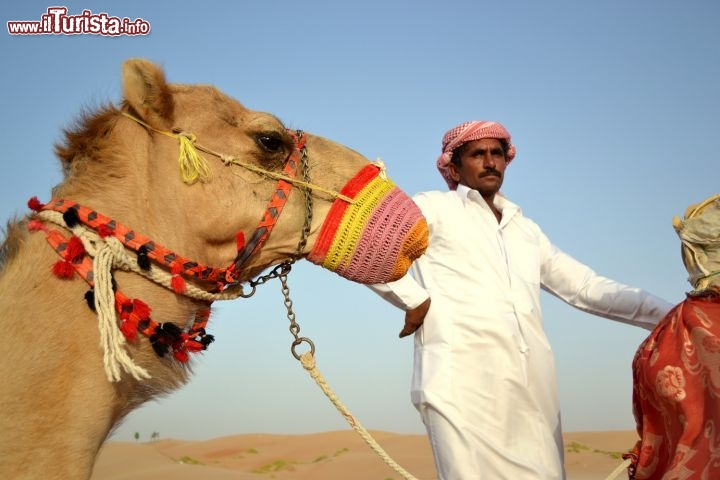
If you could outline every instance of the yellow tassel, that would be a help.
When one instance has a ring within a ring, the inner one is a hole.
[[[192,185],[198,181],[205,182],[209,180],[211,176],[211,171],[206,161],[198,152],[194,144],[196,139],[194,134],[181,133],[177,137],[180,143],[180,150],[179,161],[182,178],[185,184]]]
[[[222,159],[224,165],[233,164],[242,166],[254,172],[276,179],[281,179],[293,184],[324,193],[335,199],[340,199],[350,204],[354,204],[355,200],[334,191],[275,172],[269,171],[255,165],[243,162],[235,157],[221,154],[201,145],[196,144],[196,138],[194,134],[185,132],[175,133],[156,129],[145,122],[125,112],[121,112],[121,114],[153,131],[179,141],[180,145],[179,165],[184,183],[190,185],[198,181],[206,182],[211,179],[212,173],[206,161],[198,152],[199,150]],[[387,181],[384,163],[379,159],[375,164],[381,169],[380,176]]]

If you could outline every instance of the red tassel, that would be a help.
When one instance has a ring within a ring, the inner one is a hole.
[[[120,329],[124,336],[128,341],[135,341],[137,336],[137,327],[133,322],[129,321],[125,321],[120,324]]]
[[[245,241],[244,234],[242,231],[237,233],[236,238],[237,250],[238,252],[242,250],[245,245]]]
[[[182,348],[183,349],[176,350],[174,351],[174,355],[175,359],[183,363],[186,363],[189,359],[188,351],[186,349]]]
[[[62,279],[71,279],[75,271],[71,263],[66,261],[59,260],[53,265],[52,270],[53,274]]]
[[[34,220],[30,220],[28,223],[28,229],[30,232],[43,231],[47,233],[48,232],[48,228],[42,223],[42,221],[36,219]]]
[[[85,248],[80,238],[76,236],[72,236],[68,242],[65,250],[63,253],[64,258],[69,261],[76,261],[81,259],[85,254]]]
[[[41,210],[45,207],[45,204],[41,203],[39,199],[35,196],[34,196],[28,200],[28,206],[31,210],[39,212]]]
[[[128,319],[132,310],[131,304],[132,305],[131,301],[120,292],[116,290],[115,295],[115,308],[119,315],[121,319]],[[126,307],[130,306],[130,308]]]
[[[114,231],[112,228],[110,228],[107,224],[103,224],[98,227],[97,233],[101,238],[105,238],[113,235]]]
[[[149,306],[140,300],[134,299],[133,302],[133,313],[141,319],[148,319],[150,315],[151,311]]]
[[[199,342],[192,340],[188,340],[185,344],[186,349],[191,352],[196,353],[201,351],[205,349],[205,346]]]
[[[172,277],[171,282],[171,286],[174,292],[179,295],[180,294],[184,293],[186,288],[186,284],[185,280],[181,277],[177,275]]]

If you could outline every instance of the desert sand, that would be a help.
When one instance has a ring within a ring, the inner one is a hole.
[[[153,480],[167,478],[175,480],[260,480],[264,479],[325,480],[399,480],[403,477],[387,465],[356,432],[350,430],[301,435],[254,434],[231,436],[202,441],[190,441],[163,439],[147,442],[109,442],[103,448],[96,465],[92,480]],[[566,466],[569,480],[604,480],[622,461],[620,454],[633,446],[637,437],[633,431],[565,433]],[[406,435],[373,431],[372,436],[395,462],[419,480],[436,480],[429,444],[424,435]],[[624,472],[616,478],[626,479]]]

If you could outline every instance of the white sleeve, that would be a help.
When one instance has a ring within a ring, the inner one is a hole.
[[[651,330],[671,309],[673,305],[660,298],[641,289],[622,284],[597,274],[591,269],[558,249],[547,241],[542,268],[542,288],[576,308],[595,315]]]
[[[423,303],[429,296],[428,292],[415,279],[409,271],[405,276],[396,281],[383,284],[368,285],[369,288],[394,306],[406,311],[416,307]],[[434,220],[434,211],[432,202],[427,193],[419,193],[413,197],[413,201],[417,204],[426,220],[428,226],[429,240],[431,242]]]
[[[393,282],[382,284],[368,285],[369,288],[394,306],[406,311],[416,307],[423,303],[429,296],[426,290],[408,273],[403,277]]]

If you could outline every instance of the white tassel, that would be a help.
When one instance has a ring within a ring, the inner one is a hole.
[[[124,347],[126,343],[124,338],[118,327],[118,321],[114,306],[115,301],[112,286],[112,277],[111,272],[113,264],[113,259],[118,251],[122,254],[125,250],[121,243],[115,237],[108,237],[102,247],[97,250],[93,263],[95,290],[95,306],[98,316],[101,344],[104,354],[104,367],[109,381],[118,382],[121,378],[121,369],[130,374],[136,379],[150,378],[150,374],[144,369],[136,365],[128,354]]]

